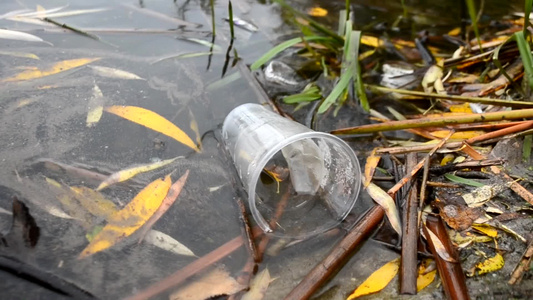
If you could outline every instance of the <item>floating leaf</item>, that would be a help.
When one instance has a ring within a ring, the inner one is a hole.
[[[376,155],[377,149],[376,147],[371,153],[370,156],[368,156],[366,161],[364,174],[365,178],[363,185],[365,188],[369,185],[374,174],[376,168],[381,158],[381,156],[380,155]]]
[[[494,257],[491,257],[482,262],[481,262],[476,265],[476,269],[478,269],[478,275],[486,274],[487,273],[494,272],[501,269],[504,266],[505,262],[503,257],[498,253],[496,253]]]
[[[185,184],[189,174],[189,170],[187,170],[184,175],[183,175],[171,186],[169,191],[165,198],[163,199],[162,203],[157,210],[144,225],[142,230],[140,234],[139,243],[142,241],[145,235],[157,221],[172,205],[176,200],[181,192],[182,189]]]
[[[133,80],[144,80],[146,79],[142,78],[135,74],[125,71],[117,69],[101,66],[87,66],[92,69],[95,74],[103,77],[120,79]]]
[[[103,107],[105,100],[101,91],[99,87],[95,83],[93,89],[93,94],[88,103],[88,112],[86,122],[86,127],[91,127],[95,125],[100,120],[103,113]]]
[[[0,55],[12,56],[13,57],[26,58],[38,60],[40,60],[40,58],[36,55],[32,53],[15,52],[5,51],[0,51]]]
[[[251,282],[249,291],[242,296],[241,300],[262,300],[265,295],[269,285],[271,281],[269,270],[267,268],[256,274]]]
[[[170,175],[167,175],[164,180],[160,179],[155,180],[138,193],[132,201],[121,210],[109,217],[109,221],[100,233],[96,235],[90,243],[81,253],[78,257],[81,259],[111,247],[124,238],[132,234],[137,230],[150,218],[160,205],[163,199],[169,190],[171,183]]]
[[[192,256],[196,256],[190,249],[175,239],[168,235],[162,232],[155,230],[149,230],[144,238],[145,242],[153,245],[167,251],[175,253],[179,255]]]
[[[216,296],[225,295],[232,295],[242,290],[247,287],[240,284],[233,278],[232,278],[228,272],[219,268],[216,268],[193,282],[175,292],[170,295],[169,299],[172,300],[215,299]]]
[[[47,42],[46,42],[42,39],[34,35],[33,35],[26,33],[17,31],[2,29],[0,29],[0,39],[6,39],[23,41],[34,42],[42,42],[49,43]]]
[[[427,238],[430,239],[433,244],[435,248],[435,250],[439,256],[440,257],[446,261],[450,262],[455,263],[456,261],[448,252],[446,248],[435,233],[433,233],[430,229],[426,227],[427,231],[429,235]]]
[[[453,182],[476,187],[482,187],[486,185],[477,181],[461,177],[455,175],[450,173],[448,173],[444,175],[444,177]]]
[[[22,72],[13,77],[7,78],[1,81],[4,82],[10,82],[35,79],[47,76],[52,75],[85,65],[94,61],[99,60],[99,58],[81,58],[79,59],[65,60],[56,63],[47,69],[41,70],[37,68],[33,68]]]
[[[140,107],[130,106],[113,106],[105,108],[105,111],[126,119],[166,135],[191,148],[200,153],[199,149],[188,135],[175,125],[166,119],[154,112]]]
[[[378,186],[371,182],[370,182],[366,189],[371,198],[377,203],[384,209],[389,221],[396,232],[401,236],[402,234],[401,225],[398,211],[395,204],[394,199],[382,189]]]
[[[380,291],[388,285],[391,280],[395,277],[399,269],[400,263],[400,259],[398,258],[388,262],[379,269],[371,274],[346,300],[351,300],[361,296],[366,295]]]
[[[425,259],[420,265],[418,272],[417,283],[417,292],[419,292],[433,282],[436,276],[437,270],[435,269],[431,271],[428,271],[427,265],[433,260],[429,259]]]
[[[147,164],[127,169],[117,172],[112,174],[108,177],[97,187],[96,191],[99,191],[113,184],[125,181],[130,179],[138,174],[154,170],[160,168],[169,164],[179,158],[183,158],[183,156],[173,158],[149,164]]]

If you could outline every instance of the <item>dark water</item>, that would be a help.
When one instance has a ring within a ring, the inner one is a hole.
[[[223,19],[227,14],[227,1],[215,1],[216,44],[221,50],[210,56],[156,61],[161,58],[179,53],[197,53],[209,51],[209,47],[181,39],[188,36],[212,42],[210,1],[46,1],[6,0],[0,3],[0,14],[22,9],[34,9],[39,3],[47,9],[68,5],[64,10],[108,8],[104,11],[67,17],[58,17],[57,21],[79,28],[90,29],[102,39],[98,41],[56,27],[0,19],[0,27],[34,34],[53,45],[0,39],[0,51],[36,54],[40,60],[0,55],[0,78],[8,78],[29,67],[45,68],[58,61],[80,58],[101,58],[90,64],[124,70],[138,75],[146,80],[111,79],[95,75],[90,68],[84,67],[33,80],[0,84],[0,207],[10,212],[12,195],[16,195],[26,204],[40,229],[39,241],[33,250],[3,247],[2,252],[63,278],[99,297],[113,299],[134,294],[192,262],[195,258],[174,254],[145,243],[137,245],[135,240],[128,240],[93,256],[79,260],[77,256],[87,244],[86,229],[78,221],[60,218],[49,214],[49,204],[60,207],[56,196],[44,180],[45,175],[67,185],[95,188],[99,182],[44,168],[38,160],[46,159],[107,174],[136,165],[183,155],[187,157],[165,168],[138,176],[133,184],[106,189],[103,194],[118,205],[127,204],[144,185],[174,170],[173,181],[190,169],[190,175],[180,198],[154,227],[180,241],[200,257],[242,233],[235,199],[239,195],[239,186],[230,162],[222,150],[218,129],[228,112],[240,104],[250,102],[265,102],[264,95],[246,70],[245,64],[249,64],[270,48],[272,43],[294,33],[295,29],[284,22],[285,13],[277,6],[259,1],[233,1],[234,14],[259,26],[260,31],[253,33],[236,27],[234,47],[242,61],[235,63],[233,49],[227,54],[230,33],[228,24]],[[96,83],[101,90],[107,105],[123,105],[140,106],[153,111],[170,120],[194,139],[196,135],[190,124],[194,119],[197,123],[203,151],[199,153],[161,134],[106,113],[95,127],[88,128],[85,123],[88,103]],[[273,277],[279,278],[271,284],[267,299],[278,299],[290,291],[335,243],[339,236],[316,239],[285,249],[275,256],[267,255],[259,268],[268,267]],[[460,1],[405,1],[415,21],[387,33],[408,38],[423,29],[440,34],[460,25]],[[327,287],[324,299],[341,299],[379,265],[395,257],[394,252],[367,243]],[[358,1],[353,4],[356,27],[369,32],[381,32],[403,13],[400,1]],[[50,298],[50,292],[26,280],[0,272],[0,286],[13,298]],[[335,28],[338,13],[345,1],[291,1],[292,6],[303,11],[318,4],[330,12],[322,21]],[[482,21],[499,18],[520,8],[512,2],[487,1]],[[236,275],[247,259],[247,252],[242,248],[218,263]],[[183,27],[161,16],[141,14],[136,8],[140,7],[193,23]],[[0,211],[0,231],[8,232],[11,216]],[[366,196],[362,196],[355,209],[361,211],[369,202]],[[432,298],[430,290],[425,295]]]

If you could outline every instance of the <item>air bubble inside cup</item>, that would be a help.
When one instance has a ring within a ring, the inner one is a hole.
[[[313,131],[298,123],[282,117],[257,104],[245,104],[236,108],[227,116],[223,126],[223,135],[226,146],[232,157],[242,182],[248,194],[249,208],[255,221],[264,231],[278,236],[299,238],[321,233],[338,225],[352,209],[358,197],[361,173],[358,161],[353,151],[345,142],[330,134]]]

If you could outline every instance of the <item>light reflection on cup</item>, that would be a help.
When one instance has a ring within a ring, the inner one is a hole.
[[[358,160],[352,149],[342,140],[330,134],[314,131],[298,123],[270,111],[261,105],[248,103],[241,105],[230,112],[224,121],[222,132],[225,144],[232,158],[244,187],[248,194],[249,208],[255,221],[265,232],[284,237],[302,238],[326,231],[336,226],[346,217],[353,207],[359,194],[361,173]],[[280,217],[275,217],[278,211],[282,212]],[[286,198],[286,204],[281,203]]]

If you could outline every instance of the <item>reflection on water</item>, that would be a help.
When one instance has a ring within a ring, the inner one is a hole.
[[[10,40],[0,40],[0,78],[8,78],[26,70],[48,70],[57,62],[82,58],[99,58],[90,65],[123,70],[139,76],[142,80],[105,77],[86,66],[35,79],[1,83],[0,143],[0,207],[11,212],[12,196],[17,195],[28,207],[40,231],[39,243],[22,253],[11,246],[0,243],[0,254],[15,257],[44,272],[52,273],[99,297],[114,298],[131,295],[191,263],[197,258],[179,255],[146,243],[137,244],[136,238],[125,239],[111,248],[81,260],[76,258],[88,243],[86,236],[91,230],[83,213],[75,216],[69,203],[60,201],[44,177],[50,178],[66,186],[96,187],[106,175],[133,166],[180,156],[187,157],[161,169],[141,174],[133,180],[104,190],[103,194],[118,207],[123,207],[148,183],[171,172],[174,181],[189,169],[191,174],[178,200],[153,227],[189,247],[197,256],[202,256],[241,234],[241,223],[234,199],[240,195],[240,187],[231,163],[222,151],[218,130],[227,113],[239,104],[264,101],[263,95],[244,70],[243,64],[251,62],[266,51],[277,37],[292,30],[281,22],[279,7],[246,1],[233,1],[234,14],[260,26],[257,34],[236,27],[234,48],[243,60],[235,65],[232,50],[228,64],[226,52],[229,42],[226,1],[215,1],[216,43],[220,50],[186,39],[190,37],[212,42],[210,1],[71,1],[61,0],[41,1],[10,0],[0,3],[0,14],[26,9],[34,10],[37,4],[46,4],[45,10],[68,5],[63,11],[106,8],[102,11],[66,17],[56,16],[55,21],[99,35],[96,39],[81,35],[48,23],[0,19],[0,27],[30,33],[43,39],[47,43]],[[339,237],[326,236],[288,247],[275,256],[266,256],[261,267],[268,266],[273,277],[281,277],[271,285],[267,298],[278,299],[287,293],[323,256]],[[94,96],[94,85],[100,89],[105,106],[116,105],[139,106],[155,112],[174,123],[195,141],[201,140],[202,152],[198,153],[167,136],[105,112],[95,126],[86,127],[89,100]],[[337,285],[342,286],[332,298],[345,295],[351,287],[350,278],[358,276],[353,267],[371,270],[395,254],[367,243],[339,275],[325,290]],[[361,1],[354,4],[357,24],[370,30],[387,19],[388,14],[401,15],[400,1]],[[0,272],[0,281],[9,283],[10,298],[56,298],[56,294],[20,277]],[[248,258],[246,250],[241,248],[220,262],[233,274],[237,274]],[[420,1],[406,1],[410,7],[420,9],[420,19],[443,8]],[[337,11],[345,1],[324,2],[322,6],[328,8],[330,25],[335,23]],[[2,210],[0,216],[3,234],[9,227],[11,216]],[[303,11],[317,2],[296,0],[294,5]],[[448,19],[443,15],[444,25],[456,26],[453,9]],[[362,196],[356,211],[368,205],[367,196]],[[229,66],[224,82],[219,82],[225,65]],[[106,220],[96,217],[93,221],[101,225]],[[377,256],[379,261],[359,258]],[[486,8],[492,8],[496,1],[489,1]],[[212,51],[211,55],[189,56]],[[506,3],[501,13],[510,9]],[[139,8],[151,9],[148,14]],[[187,55],[178,59],[167,57]],[[29,53],[37,57],[22,56]]]

